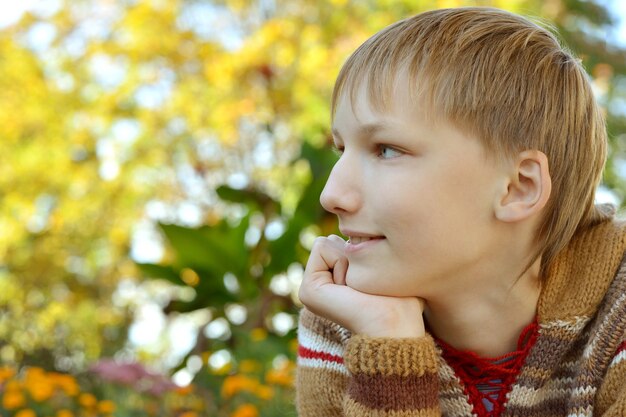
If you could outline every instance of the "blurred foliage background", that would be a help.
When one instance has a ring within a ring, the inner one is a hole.
[[[626,199],[626,36],[619,37],[618,1],[544,0],[459,1],[449,0],[288,0],[37,0],[0,6],[0,240],[0,416],[146,415],[269,416],[294,415],[291,384],[295,355],[296,293],[313,238],[336,231],[335,219],[322,211],[317,200],[335,156],[325,147],[329,136],[329,103],[333,82],[343,61],[367,37],[395,20],[432,8],[469,5],[490,5],[541,18],[555,27],[566,44],[580,56],[606,113],[611,140],[610,157],[600,197],[623,206]]]

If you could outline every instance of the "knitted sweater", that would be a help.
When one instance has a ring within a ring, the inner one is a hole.
[[[539,298],[538,311],[539,335],[509,393],[503,416],[626,416],[626,240],[626,222],[606,221],[577,235],[559,255],[549,270]],[[349,417],[472,416],[473,412],[461,382],[441,356],[441,352],[430,335],[412,339],[372,338],[357,334],[351,335],[349,331],[304,309],[300,315],[298,367],[296,385],[296,403],[300,417]]]

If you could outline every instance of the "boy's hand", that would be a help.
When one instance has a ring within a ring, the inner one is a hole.
[[[300,300],[309,310],[346,328],[354,333],[363,334],[373,337],[392,337],[397,338],[420,337],[425,334],[423,318],[424,301],[416,297],[392,297],[367,294],[353,289],[346,285],[345,279],[349,261],[344,254],[346,242],[337,235],[330,236],[317,238],[314,244],[304,273],[304,277],[299,293]]]

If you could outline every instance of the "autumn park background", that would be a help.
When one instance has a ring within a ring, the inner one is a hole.
[[[335,220],[319,208],[318,197],[335,157],[328,149],[330,95],[334,79],[347,55],[371,34],[398,19],[431,8],[465,5],[491,5],[542,18],[556,27],[561,37],[581,58],[607,115],[611,142],[610,160],[599,198],[624,206],[626,199],[626,34],[626,13],[615,10],[617,3],[573,0],[430,1],[404,0],[50,0],[14,2],[0,7],[0,227],[0,417],[144,416],[295,417],[292,388],[298,303],[296,294],[312,239],[335,231]]]

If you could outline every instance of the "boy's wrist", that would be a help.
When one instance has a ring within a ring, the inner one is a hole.
[[[425,334],[424,325],[420,326],[388,326],[376,328],[375,326],[367,327],[356,333],[373,338],[395,338],[399,339],[404,338],[416,338],[423,337]]]
[[[425,336],[425,329],[423,317],[424,300],[413,298],[394,299],[385,297],[385,302],[378,306],[380,313],[376,314],[376,319],[366,321],[353,330],[356,333],[375,338],[417,338]]]

